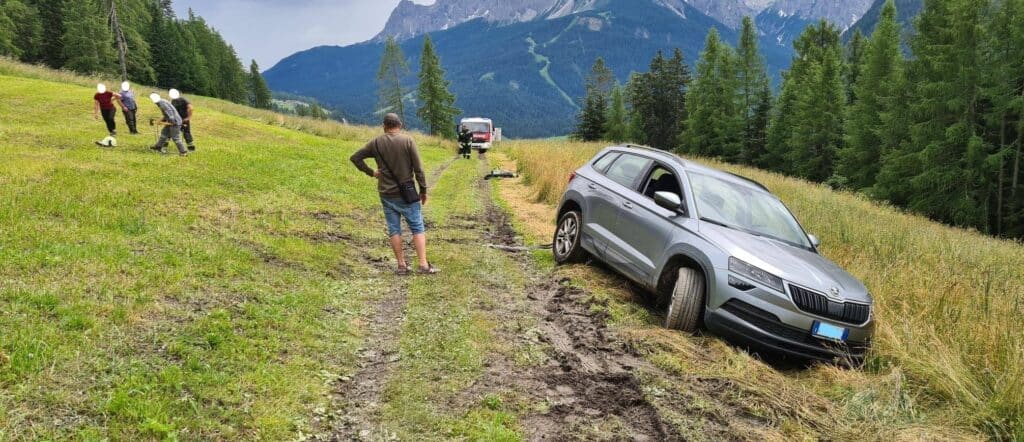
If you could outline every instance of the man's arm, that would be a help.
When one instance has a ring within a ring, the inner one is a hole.
[[[184,120],[185,122],[190,121],[193,115],[193,106],[191,103],[187,105],[187,115]]]
[[[350,161],[361,171],[371,177],[376,177],[378,173],[366,165],[365,160],[373,157],[372,141],[351,156]]]
[[[418,149],[414,141],[410,141],[411,146],[410,151],[411,159],[414,173],[422,195],[426,195],[428,190],[427,183],[427,178],[423,170],[422,162],[418,152]]]

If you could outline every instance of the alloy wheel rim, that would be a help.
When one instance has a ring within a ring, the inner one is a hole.
[[[569,216],[565,219],[559,229],[555,246],[559,256],[567,256],[570,252],[576,240],[576,236],[578,233],[578,226],[574,217]]]

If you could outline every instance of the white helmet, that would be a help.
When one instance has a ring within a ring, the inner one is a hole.
[[[177,89],[170,89],[169,92],[169,97],[172,99],[176,99],[180,98],[181,94]]]
[[[161,100],[161,96],[157,93],[155,92],[150,95],[150,98],[154,104],[159,103]]]
[[[107,90],[106,85],[102,83],[99,83],[97,86],[97,92],[101,94],[105,93]]]
[[[124,81],[121,85],[121,90],[126,92],[130,90],[130,84],[128,81]]]

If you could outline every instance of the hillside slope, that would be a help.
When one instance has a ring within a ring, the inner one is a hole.
[[[876,336],[865,369],[841,374],[810,372],[816,390],[837,401],[848,415],[832,414],[863,431],[865,440],[938,440],[943,436],[919,434],[915,436],[884,434],[896,428],[919,425],[939,431],[944,425],[971,426],[995,440],[1020,440],[1024,435],[1024,335],[1017,323],[1024,308],[1024,244],[988,237],[977,232],[953,228],[870,201],[861,195],[836,192],[824,186],[759,170],[698,158],[690,159],[758,180],[784,201],[808,231],[822,238],[821,253],[866,283],[875,301]],[[554,205],[566,185],[565,172],[579,167],[605,146],[597,143],[567,145],[530,141],[515,142],[507,146],[541,202]],[[868,437],[870,427],[882,432]]]
[[[200,151],[191,157],[159,156],[146,148],[154,142],[154,129],[144,125],[140,136],[121,135],[119,149],[102,150],[91,144],[106,134],[102,122],[91,119],[93,80],[17,65],[0,59],[0,260],[0,440],[132,440],[178,438],[187,440],[292,439],[308,427],[314,408],[329,398],[329,378],[352,370],[363,335],[357,318],[374,296],[393,284],[366,270],[369,257],[387,255],[376,216],[379,204],[371,181],[347,164],[348,155],[377,130],[288,118],[197,96],[194,130]],[[451,156],[429,138],[420,138],[428,168],[435,169]],[[156,115],[156,107],[143,102],[140,122]],[[350,272],[367,276],[342,279]]]

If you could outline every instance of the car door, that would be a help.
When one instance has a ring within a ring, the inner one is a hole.
[[[583,226],[584,234],[582,239],[584,248],[593,251],[598,257],[603,259],[603,253],[611,235],[610,230],[617,220],[618,214],[618,203],[615,196],[608,187],[609,182],[604,173],[622,153],[613,151],[595,161],[592,167],[593,172],[583,176],[584,182],[581,191],[585,196],[585,208],[583,216]]]
[[[602,184],[604,188],[602,202],[603,206],[602,211],[606,217],[602,222],[602,228],[606,230],[605,236],[607,240],[604,248],[603,259],[606,263],[627,276],[634,279],[639,277],[630,261],[635,254],[628,240],[629,232],[624,232],[619,226],[619,220],[624,208],[634,205],[631,201],[637,197],[636,189],[642,175],[646,173],[652,163],[650,159],[633,154],[623,153],[608,169]]]
[[[625,256],[624,265],[639,282],[652,281],[662,259],[677,227],[677,223],[683,221],[683,215],[679,212],[668,210],[656,204],[654,197],[655,192],[663,191],[677,194],[681,201],[685,201],[681,178],[669,167],[656,162],[645,175],[633,197],[623,203],[614,231],[619,240],[619,248],[615,253]]]

